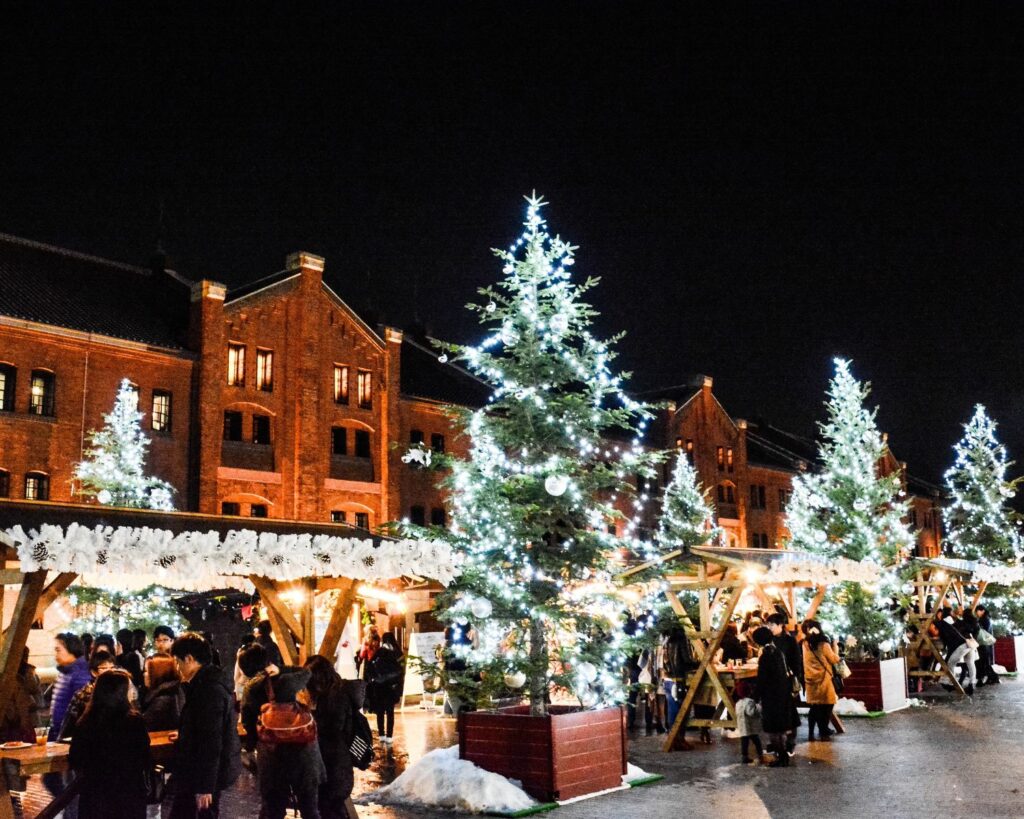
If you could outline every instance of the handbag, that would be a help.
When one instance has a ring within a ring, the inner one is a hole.
[[[841,658],[834,668],[844,680],[852,675],[852,672],[845,660]]]
[[[996,639],[987,629],[980,629],[977,638],[977,642],[982,646],[990,646],[995,645]]]
[[[973,637],[966,637],[965,643],[969,649],[973,651],[979,649],[979,641]]]

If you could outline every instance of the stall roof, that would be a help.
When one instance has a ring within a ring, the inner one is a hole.
[[[1024,580],[1024,567],[1007,565],[996,566],[979,561],[945,557],[941,556],[932,558],[918,558],[914,560],[917,564],[945,571],[950,574],[955,574],[961,578],[984,583],[994,583],[998,585],[1011,585]]]

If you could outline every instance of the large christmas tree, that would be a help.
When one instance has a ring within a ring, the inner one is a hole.
[[[909,547],[913,539],[903,519],[908,512],[899,474],[879,475],[879,467],[887,446],[875,423],[876,410],[867,410],[865,403],[871,389],[854,378],[847,360],[835,359],[835,374],[828,388],[827,421],[820,426],[819,454],[821,471],[804,473],[794,477],[792,498],[787,508],[787,525],[791,534],[790,546],[831,558],[842,557],[858,561],[871,560],[885,567],[892,566]],[[864,649],[873,650],[895,636],[895,624],[889,610],[892,588],[866,588],[856,583],[842,583],[831,592],[820,614],[837,633],[854,637]]]
[[[156,509],[168,511],[173,509],[173,487],[161,479],[147,475],[145,469],[147,452],[150,442],[141,427],[142,414],[137,407],[137,393],[126,378],[121,383],[112,412],[104,416],[105,425],[101,430],[89,432],[89,447],[83,460],[76,468],[76,477],[81,481],[81,494],[95,498],[105,505]]]
[[[1009,499],[1014,498],[1016,481],[1008,481],[1006,473],[1010,464],[1006,451],[996,438],[996,424],[987,415],[984,406],[978,404],[972,418],[964,427],[964,437],[954,446],[955,464],[944,474],[951,501],[943,512],[947,530],[946,542],[948,550],[956,557],[998,564],[1018,559],[1021,551],[1021,540],[1012,511],[1008,506]]]
[[[637,476],[651,475],[654,458],[640,443],[649,412],[622,391],[623,375],[610,370],[615,340],[602,341],[590,332],[595,312],[581,297],[598,282],[593,277],[578,285],[571,278],[575,247],[546,231],[541,198],[529,198],[524,233],[506,250],[494,251],[503,262],[503,277],[496,286],[480,290],[484,303],[472,306],[489,333],[479,346],[447,345],[446,350],[494,388],[486,407],[462,415],[461,422],[470,445],[468,458],[452,460],[449,480],[453,513],[449,536],[466,555],[463,575],[438,606],[444,618],[455,624],[471,624],[477,635],[476,645],[455,647],[468,666],[464,681],[482,680],[482,688],[526,686],[533,714],[544,714],[553,684],[574,692],[586,707],[620,699],[624,604],[615,594],[616,555],[624,548],[648,558],[656,554],[633,536],[635,528],[616,508],[632,491]]]
[[[672,477],[664,492],[658,532],[658,540],[663,552],[678,549],[685,551],[713,540],[719,536],[720,530],[712,525],[714,514],[698,481],[696,472],[685,453],[678,452]]]

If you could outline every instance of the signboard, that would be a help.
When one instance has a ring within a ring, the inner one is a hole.
[[[417,672],[418,663],[412,662],[412,658],[419,658],[428,663],[435,664],[437,660],[437,648],[444,645],[444,632],[429,632],[423,633],[413,632],[409,637],[402,705],[404,707],[406,697],[424,694],[424,680],[431,680],[431,675],[422,676]]]

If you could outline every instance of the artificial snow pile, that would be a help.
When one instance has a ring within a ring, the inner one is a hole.
[[[627,773],[622,776],[622,780],[623,784],[629,784],[634,781],[647,778],[652,775],[650,773],[631,763],[627,763]]]
[[[486,771],[468,761],[460,759],[458,745],[428,752],[391,783],[357,800],[361,804],[372,803],[388,805],[419,805],[444,808],[471,813],[495,812],[510,813],[532,807],[538,804],[520,788],[501,775]]]
[[[911,697],[907,699],[908,707],[915,708],[927,708],[928,704],[920,698]]]
[[[1010,673],[1004,665],[994,663],[990,665],[994,673],[998,675],[1006,675]]]
[[[844,697],[838,700],[834,707],[834,713],[843,716],[867,716],[869,713],[863,701],[855,700]]]

